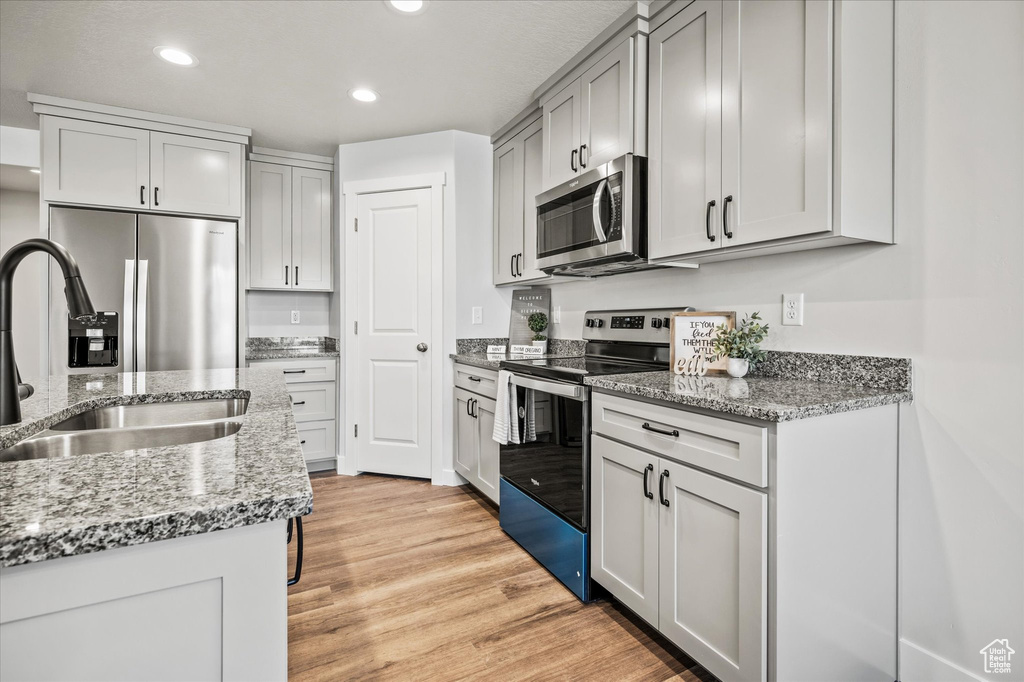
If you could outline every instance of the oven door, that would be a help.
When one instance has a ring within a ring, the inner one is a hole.
[[[633,231],[638,221],[636,214],[640,207],[637,191],[642,189],[643,158],[626,155],[594,169],[537,197],[537,267],[544,269],[625,254],[637,254],[640,245]]]
[[[502,478],[585,532],[588,526],[589,482],[589,390],[584,386],[544,380],[513,374],[511,381],[517,396],[519,434],[521,443],[502,445],[500,449],[500,473]]]

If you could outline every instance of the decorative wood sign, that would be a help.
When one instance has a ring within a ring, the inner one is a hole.
[[[715,356],[713,349],[717,326],[724,324],[730,329],[735,328],[735,312],[715,311],[715,312],[695,311],[673,313],[671,324],[671,365],[675,373],[701,377],[707,374],[727,374],[726,370],[728,358]]]

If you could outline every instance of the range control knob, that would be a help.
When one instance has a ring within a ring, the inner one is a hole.
[[[670,328],[671,324],[671,318],[667,317],[664,317],[662,322],[662,326],[666,328]]]
[[[654,318],[653,320],[652,318],[651,324],[652,328],[657,329],[661,328],[662,326],[662,320],[658,318]]]
[[[602,319],[597,319],[596,321],[596,325],[598,328],[603,327],[604,323],[604,320]]]
[[[585,324],[586,327],[594,327],[596,322],[592,319],[586,319]]]

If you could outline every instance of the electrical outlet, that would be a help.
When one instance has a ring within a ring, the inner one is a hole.
[[[291,324],[300,324],[300,311],[296,310],[291,310]]]
[[[561,311],[560,306],[555,306],[553,312],[553,323],[557,324],[561,322]]]
[[[783,294],[783,302],[782,325],[787,326],[802,326],[804,323],[804,293],[797,294]]]
[[[477,325],[482,324],[482,307],[472,307],[472,324]]]

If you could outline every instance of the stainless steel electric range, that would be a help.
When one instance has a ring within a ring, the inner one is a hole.
[[[499,368],[511,373],[509,384],[518,413],[518,443],[503,444],[500,449],[500,526],[584,602],[590,599],[589,559],[590,389],[583,383],[586,376],[668,370],[670,361],[669,319],[673,312],[693,309],[681,307],[669,309],[590,311],[585,314],[583,337],[587,341],[584,356],[503,361]]]

